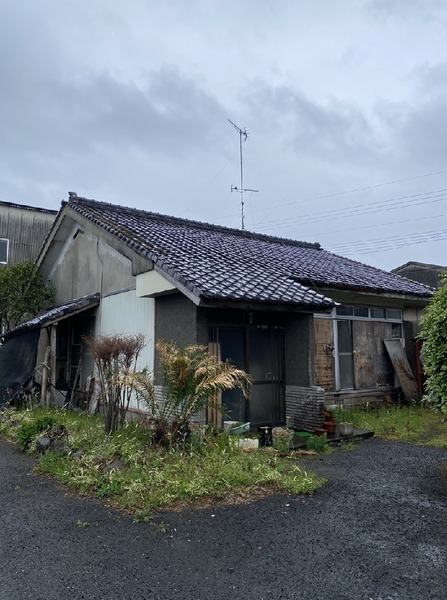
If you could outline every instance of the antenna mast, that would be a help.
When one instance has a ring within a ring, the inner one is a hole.
[[[244,188],[243,181],[243,154],[242,143],[246,141],[248,137],[248,133],[246,129],[238,127],[236,124],[229,119],[227,119],[229,122],[236,130],[239,134],[239,142],[240,164],[240,186],[231,185],[231,192],[236,191],[240,192],[241,210],[241,229],[245,230],[244,197],[245,192],[258,192],[259,190]]]

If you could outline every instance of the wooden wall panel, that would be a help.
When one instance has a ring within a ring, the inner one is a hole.
[[[355,378],[355,389],[372,388],[383,386],[393,385],[394,381],[392,366],[386,351],[383,340],[391,337],[392,329],[391,323],[378,322],[372,321],[353,321],[354,376]]]
[[[333,324],[332,320],[314,318],[315,332],[315,349],[316,381],[317,385],[328,391],[335,391],[335,368],[333,350],[334,346],[333,331]]]
[[[355,389],[370,388],[376,387],[376,376],[374,372],[375,364],[376,346],[374,338],[373,323],[368,321],[352,321],[354,360],[354,381]]]
[[[394,369],[385,347],[384,340],[392,337],[392,323],[374,322],[374,338],[376,346],[376,362],[375,366],[376,378],[376,385],[383,386],[394,385],[395,381]]]

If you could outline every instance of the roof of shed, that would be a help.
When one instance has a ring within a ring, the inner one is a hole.
[[[84,217],[115,236],[139,254],[152,260],[159,269],[188,290],[199,299],[211,299],[296,305],[315,308],[328,308],[334,305],[334,301],[320,292],[319,287],[375,293],[387,293],[428,297],[434,293],[431,288],[396,275],[328,252],[319,245],[280,238],[158,214],[78,197],[71,193],[66,205]]]
[[[96,293],[75,299],[47,310],[41,313],[35,317],[17,326],[4,334],[1,339],[6,340],[31,329],[41,328],[88,309],[99,304],[100,298],[100,293]]]

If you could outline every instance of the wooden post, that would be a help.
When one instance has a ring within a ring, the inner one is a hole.
[[[48,406],[54,406],[57,373],[56,372],[56,341],[57,327],[57,323],[51,326],[50,342],[51,352],[50,382],[51,384],[49,389],[49,393]]]
[[[207,417],[207,423],[213,425],[217,427],[221,427],[222,423],[222,413],[220,409],[222,402],[222,392],[218,391],[215,396],[212,400],[212,404],[208,406]],[[221,360],[220,348],[220,344],[213,342],[209,342],[208,347],[208,351],[210,355],[215,356],[217,360]]]
[[[50,367],[51,346],[48,346],[46,350],[44,359],[42,376],[41,399],[41,407],[47,407],[48,405],[47,400],[48,378]]]

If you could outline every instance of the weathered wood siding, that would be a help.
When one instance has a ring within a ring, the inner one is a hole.
[[[335,390],[335,364],[333,351],[334,349],[333,328],[333,324],[332,320],[314,318],[315,330],[315,349],[316,381],[317,385],[327,390]]]
[[[383,340],[392,337],[392,323],[364,321],[353,321],[354,374],[355,389],[370,388],[393,385],[394,381],[393,370],[384,345]]]

